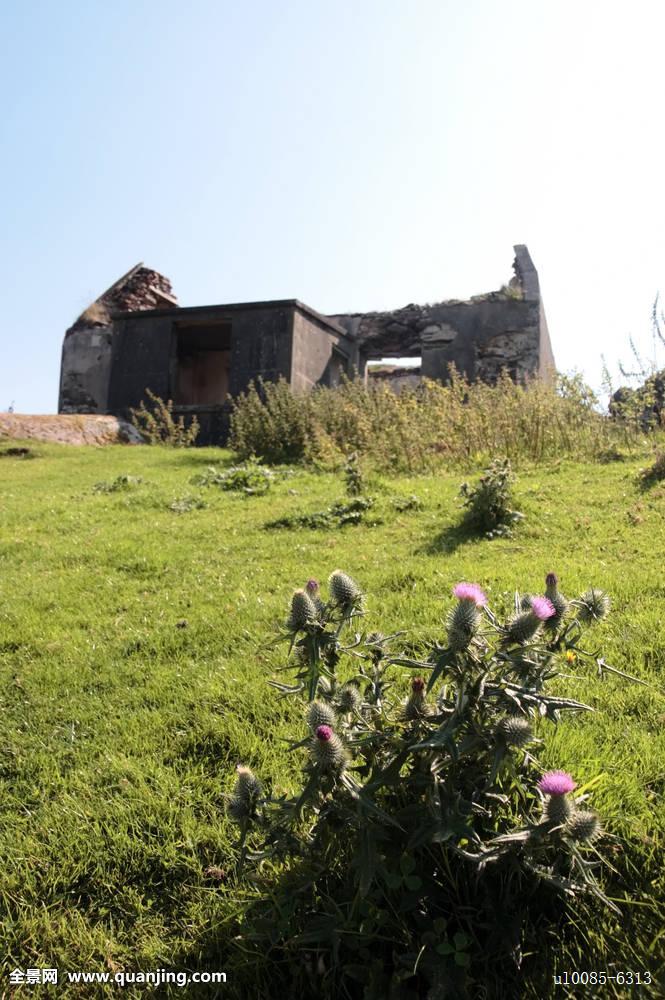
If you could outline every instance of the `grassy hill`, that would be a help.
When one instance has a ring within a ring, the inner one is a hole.
[[[236,762],[247,763],[276,790],[292,790],[299,763],[280,741],[303,732],[298,713],[265,683],[285,661],[286,648],[266,649],[265,641],[284,617],[292,588],[343,567],[367,590],[367,628],[406,629],[413,645],[441,636],[452,585],[460,579],[480,582],[497,611],[510,609],[514,590],[541,592],[545,572],[554,569],[571,597],[592,584],[610,593],[614,611],[592,634],[609,663],[648,682],[652,688],[587,674],[567,680],[566,691],[597,710],[544,730],[543,764],[571,771],[581,784],[597,778],[592,801],[612,836],[602,848],[616,869],[609,891],[624,913],[621,920],[581,907],[552,963],[559,969],[651,970],[654,982],[665,951],[665,879],[662,866],[665,771],[665,637],[665,483],[643,490],[636,475],[645,458],[601,464],[562,462],[520,471],[516,506],[527,516],[513,539],[471,540],[458,531],[460,473],[370,481],[378,525],[325,530],[268,531],[265,522],[288,514],[321,510],[344,495],[340,476],[290,470],[263,496],[246,496],[190,483],[209,463],[228,463],[230,456],[217,450],[36,445],[34,458],[0,456],[0,843],[3,860],[0,907],[7,968],[57,967],[61,970],[226,969],[230,980],[218,995],[234,996],[242,975],[227,943],[246,901],[229,876],[234,832],[222,808]],[[400,512],[390,501],[416,493],[423,509]],[[604,996],[641,995],[615,983]],[[71,995],[97,995],[90,986],[70,987]],[[118,476],[137,477],[105,492]]]

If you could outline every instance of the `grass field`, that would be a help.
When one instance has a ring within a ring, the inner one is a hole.
[[[252,996],[251,973],[228,945],[245,900],[231,878],[207,868],[231,869],[234,832],[222,809],[237,761],[248,763],[274,789],[293,789],[299,760],[285,752],[280,738],[303,734],[297,711],[266,684],[287,651],[259,649],[285,615],[292,588],[341,566],[367,591],[368,628],[408,629],[410,642],[440,637],[453,583],[473,579],[485,588],[495,609],[508,609],[514,590],[541,592],[545,572],[554,569],[570,597],[592,584],[611,594],[614,612],[593,634],[609,663],[650,683],[652,688],[587,675],[567,680],[566,691],[598,710],[549,729],[542,760],[548,766],[570,770],[581,784],[598,777],[593,802],[612,836],[603,849],[616,869],[609,892],[621,905],[621,920],[581,908],[579,926],[562,939],[561,955],[546,956],[553,969],[650,970],[655,981],[665,953],[665,877],[663,866],[665,762],[665,483],[641,490],[636,474],[645,457],[601,465],[562,463],[520,471],[516,506],[527,515],[514,539],[469,541],[458,530],[460,473],[370,483],[382,524],[337,530],[266,531],[265,522],[287,514],[321,509],[344,495],[340,476],[293,470],[263,496],[247,496],[191,485],[191,477],[231,457],[214,449],[100,448],[32,445],[36,458],[0,457],[0,823],[3,990],[14,967],[99,971],[174,969],[226,970],[230,979],[218,996]],[[124,475],[143,479],[118,492],[94,492],[94,484]],[[417,493],[423,509],[398,513],[389,499]],[[207,506],[176,512],[169,506],[184,497],[201,498]],[[606,996],[660,995],[610,984]],[[99,996],[104,987],[68,986],[68,996]],[[144,996],[146,989],[126,987],[122,996]]]

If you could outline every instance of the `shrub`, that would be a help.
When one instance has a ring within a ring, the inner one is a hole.
[[[579,377],[560,376],[555,387],[536,380],[524,386],[503,375],[494,386],[469,382],[451,369],[448,385],[424,379],[419,387],[396,394],[387,385],[348,379],[336,388],[317,387],[309,394],[293,393],[286,382],[258,383],[233,401],[229,444],[243,460],[254,453],[269,463],[300,462],[328,467],[339,467],[351,450],[361,459],[369,458],[376,468],[394,472],[420,472],[453,465],[469,467],[500,453],[513,461],[559,459],[567,456],[594,458],[618,442],[629,443],[635,439],[634,427],[600,416],[595,396]]]
[[[515,477],[508,459],[496,460],[485,470],[478,483],[474,486],[464,482],[460,488],[460,494],[467,509],[464,520],[465,524],[470,530],[484,534],[488,538],[510,535],[516,522],[523,518],[523,514],[511,509],[512,489]]]
[[[594,659],[579,646],[584,627],[607,613],[608,599],[596,589],[569,603],[559,592],[555,574],[548,574],[546,596],[533,596],[505,622],[492,612],[479,585],[464,583],[454,587],[456,602],[447,614],[445,642],[433,641],[428,655],[419,660],[391,651],[399,634],[354,633],[364,612],[364,596],[356,581],[339,570],[330,576],[328,601],[323,600],[315,579],[294,594],[280,634],[295,649],[295,683],[271,682],[284,695],[303,699],[303,723],[291,746],[304,757],[301,787],[295,796],[273,796],[243,767],[229,801],[229,816],[239,824],[238,869],[249,874],[261,866],[263,885],[272,865],[286,865],[285,871],[248,913],[235,940],[243,963],[268,959],[273,985],[292,995],[377,998],[392,996],[465,997],[472,981],[487,995],[519,995],[521,955],[528,949],[541,953],[554,945],[565,903],[585,895],[614,910],[596,875],[602,826],[573,777],[563,771],[543,772],[535,757],[540,726],[590,707],[547,690],[567,658]],[[395,668],[409,668],[414,674],[404,697]],[[594,660],[600,669],[611,670],[602,658]]]
[[[149,409],[142,399],[138,409],[131,408],[131,423],[141,435],[146,443],[151,445],[164,444],[173,447],[188,447],[194,444],[199,433],[200,428],[197,418],[193,416],[187,427],[184,416],[173,417],[173,400],[165,401],[147,388],[146,393],[152,405]]]
[[[230,445],[245,460],[256,454],[265,461],[275,464],[287,464],[311,458],[311,402],[310,397],[293,393],[285,380],[281,379],[277,383],[265,382],[260,378],[234,401],[230,421]]]

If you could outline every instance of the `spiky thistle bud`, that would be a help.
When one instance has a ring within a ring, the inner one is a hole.
[[[532,597],[530,609],[514,616],[508,624],[506,631],[506,641],[509,643],[524,644],[533,638],[539,630],[543,623],[555,614],[555,609],[549,600],[545,597]]]
[[[312,760],[316,768],[323,773],[338,774],[342,773],[346,767],[348,761],[347,752],[341,739],[329,725],[323,724],[316,729],[315,735],[311,743]]]
[[[550,572],[546,576],[546,584],[545,595],[552,605],[555,612],[551,617],[547,619],[544,626],[547,631],[554,632],[558,630],[565,615],[569,607],[569,603],[563,594],[558,591],[558,579],[555,573]]]
[[[347,574],[340,570],[336,570],[330,575],[329,582],[329,587],[333,603],[345,612],[356,609],[360,606],[362,598],[362,593],[361,589],[355,581]]]
[[[404,705],[403,715],[405,720],[414,721],[426,717],[431,711],[430,706],[426,703],[425,696],[425,681],[419,677],[414,677],[411,683],[411,693]]]
[[[487,602],[486,596],[478,585],[467,583],[459,583],[453,589],[454,596],[458,598],[458,603],[449,614],[447,623],[448,633],[447,637],[449,648],[453,651],[461,651],[467,648],[478,631],[480,624],[480,610]]]
[[[362,704],[362,698],[359,689],[355,684],[347,683],[340,689],[338,700],[338,707],[341,714],[358,712]]]
[[[325,609],[325,605],[320,596],[319,585],[318,580],[311,578],[306,582],[305,589],[311,598],[317,611],[317,616],[320,617]]]
[[[317,609],[310,595],[303,589],[296,589],[293,594],[291,601],[289,618],[286,627],[291,632],[296,632],[303,629],[317,619]]]
[[[572,839],[582,842],[591,842],[601,835],[602,831],[600,821],[597,815],[591,811],[585,810],[579,810],[572,813],[568,821],[566,828],[566,832]]]
[[[233,792],[227,797],[226,804],[227,813],[238,823],[254,816],[261,793],[261,785],[259,781],[250,769],[242,765],[238,765],[236,769],[237,777]]]
[[[534,739],[530,724],[527,720],[519,716],[508,716],[500,721],[496,729],[497,735],[508,745],[518,748],[526,745]]]
[[[332,706],[323,701],[315,700],[307,706],[305,718],[308,726],[313,733],[322,725],[333,727],[336,722],[336,714]]]
[[[602,619],[607,615],[610,609],[610,600],[607,594],[601,590],[594,588],[589,588],[578,600],[578,619],[584,623],[589,624]]]
[[[571,792],[577,787],[575,781],[569,773],[562,771],[552,771],[544,774],[538,783],[538,787],[545,797],[544,810],[544,817],[546,821],[557,826],[566,824],[574,812],[574,803],[566,797]]]

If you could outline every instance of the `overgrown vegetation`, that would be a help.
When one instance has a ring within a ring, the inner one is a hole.
[[[174,405],[172,400],[164,400],[147,388],[146,393],[151,405],[147,406],[143,400],[137,409],[131,408],[131,421],[146,443],[152,445],[160,444],[178,448],[193,446],[201,429],[197,418],[194,414],[188,424],[183,415],[175,417],[173,411]]]
[[[364,601],[360,586],[339,569],[330,576],[328,600],[323,600],[315,579],[293,594],[283,636],[295,649],[294,683],[272,682],[279,691],[304,701],[304,719],[290,746],[305,758],[300,786],[291,797],[266,795],[259,779],[242,765],[226,809],[239,826],[238,873],[250,881],[268,861],[287,864],[287,871],[243,923],[238,941],[245,959],[269,957],[283,973],[274,978],[286,995],[346,996],[377,1000],[392,996],[465,997],[474,986],[486,996],[509,996],[518,991],[523,953],[556,936],[564,906],[556,906],[555,892],[574,900],[588,892],[606,908],[621,913],[600,888],[598,865],[606,859],[600,820],[587,801],[599,775],[586,771],[577,782],[561,769],[544,773],[535,755],[544,718],[555,724],[566,714],[591,711],[588,705],[550,690],[570,658],[608,672],[612,669],[599,654],[584,653],[584,629],[606,617],[610,604],[604,592],[591,588],[575,601],[566,600],[553,573],[546,577],[547,596],[530,596],[523,611],[518,594],[513,615],[503,620],[490,611],[486,595],[477,584],[461,583],[453,588],[457,602],[448,612],[444,640],[431,639],[421,660],[399,651],[403,633],[357,632]],[[402,667],[417,672],[404,699],[395,684]]]
[[[557,460],[567,457],[594,459],[618,444],[628,445],[635,440],[636,428],[632,423],[612,421],[598,412],[596,398],[579,377],[559,376],[556,388],[535,381],[523,388],[504,375],[495,386],[468,382],[453,371],[449,386],[424,379],[422,386],[396,394],[387,385],[351,380],[334,389],[318,388],[308,394],[294,394],[286,382],[256,384],[233,402],[230,445],[242,459],[255,453],[268,463],[298,462],[321,467],[339,467],[350,449],[383,471],[417,473],[445,467],[485,464],[497,453],[515,462]]]
[[[460,492],[465,508],[464,525],[469,531],[482,534],[489,538],[512,535],[513,527],[523,518],[523,514],[511,508],[515,477],[508,459],[496,459],[484,472],[477,483],[473,485],[466,482],[461,485]]]

